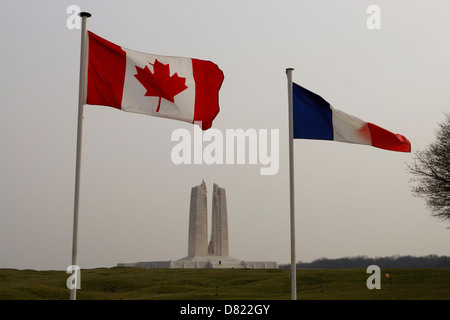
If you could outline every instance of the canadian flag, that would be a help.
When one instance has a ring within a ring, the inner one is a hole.
[[[224,78],[223,73],[216,64],[209,61],[190,58],[163,56],[139,52],[119,46],[88,31],[87,68],[87,78],[85,100],[85,104],[110,106],[125,111],[184,121],[191,123],[201,121],[203,130],[210,128],[214,119],[219,111],[219,91]]]

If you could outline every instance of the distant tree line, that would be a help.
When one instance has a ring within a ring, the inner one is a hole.
[[[372,258],[365,256],[347,257],[334,259],[322,258],[307,263],[303,262],[297,262],[296,267],[299,268],[325,268],[334,269],[357,268],[366,268],[371,265],[376,265],[382,268],[437,268],[450,269],[450,257],[446,256],[428,255],[419,257],[394,255],[396,256],[384,257],[380,257]],[[279,265],[280,268],[290,268],[290,264],[285,264],[283,265]]]

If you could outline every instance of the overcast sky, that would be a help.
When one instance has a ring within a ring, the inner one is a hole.
[[[227,190],[230,256],[244,260],[265,260],[290,263],[287,83],[285,69],[292,66],[295,82],[322,96],[336,108],[406,137],[411,141],[413,150],[421,150],[434,140],[436,127],[450,108],[450,1],[414,1],[300,1],[225,0],[221,1],[23,1],[1,0],[1,66],[0,168],[0,268],[64,270],[71,264],[80,40],[80,30],[67,29],[67,6],[76,5],[92,14],[87,29],[119,45],[139,51],[163,55],[191,57],[213,61],[223,70],[225,77],[220,93],[220,112],[212,126],[217,129],[279,129],[279,171],[275,176],[260,175],[260,165],[174,165],[171,159],[172,132],[181,127],[193,131],[193,125],[183,122],[130,113],[101,106],[85,106],[84,122],[79,225],[78,265],[82,268],[111,267],[120,262],[129,262],[180,259],[187,255],[190,189],[206,180],[210,211],[213,182]],[[392,152],[371,147],[336,142],[295,140],[296,260],[306,262],[323,257],[414,255],[450,255],[448,224],[433,218],[423,199],[412,197],[406,164],[412,161],[413,153]],[[381,11],[381,29],[369,30],[366,24],[368,5],[377,4]]]

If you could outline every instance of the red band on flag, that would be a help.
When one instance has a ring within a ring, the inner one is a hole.
[[[372,146],[387,150],[405,152],[411,152],[411,145],[409,140],[403,136],[399,134],[395,134],[384,129],[378,126],[371,123],[367,123],[371,134],[372,142]]]
[[[115,108],[121,109],[126,66],[126,54],[121,47],[110,42],[88,31],[89,47],[87,89],[86,104],[111,106]]]
[[[200,60],[196,59],[192,59],[193,76],[195,81],[195,98],[194,121],[202,121],[202,129],[205,130],[210,128],[214,119],[219,112],[219,100],[218,93],[224,79],[223,72],[219,69],[217,65],[209,61]]]

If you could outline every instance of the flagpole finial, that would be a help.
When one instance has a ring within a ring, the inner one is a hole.
[[[290,71],[294,70],[294,68],[286,68],[286,73],[288,73]]]
[[[80,12],[79,15],[81,17],[87,17],[88,18],[92,16],[89,12]]]

